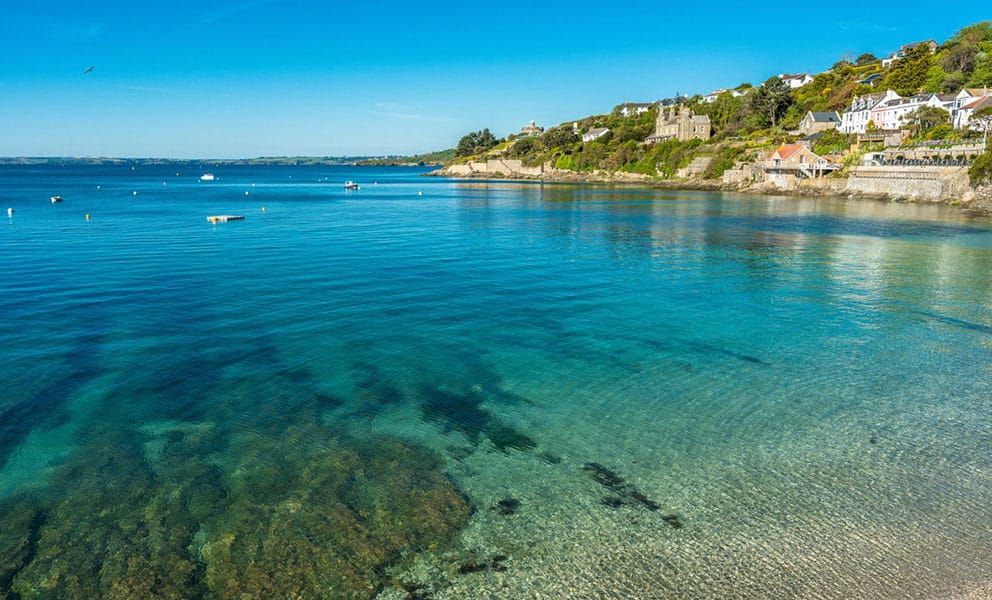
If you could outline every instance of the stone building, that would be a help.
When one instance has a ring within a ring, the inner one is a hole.
[[[537,126],[535,121],[531,120],[528,125],[521,128],[521,136],[536,136],[540,135],[544,132],[544,128],[540,126]]]
[[[835,112],[826,112],[808,111],[802,120],[799,125],[799,131],[804,135],[809,135],[829,130],[837,129],[841,123],[841,117]]]
[[[654,134],[647,139],[648,144],[674,139],[681,141],[687,141],[691,139],[708,140],[711,135],[711,124],[708,115],[694,115],[691,109],[681,104],[678,108],[671,106],[659,111]]]

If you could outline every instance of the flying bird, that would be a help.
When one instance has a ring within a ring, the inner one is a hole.
[[[94,66],[91,66],[86,69],[85,68],[84,74],[88,74],[92,72],[95,68],[95,64]]]

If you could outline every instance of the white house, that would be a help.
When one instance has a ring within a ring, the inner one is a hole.
[[[626,102],[620,106],[620,112],[626,117],[642,114],[648,112],[654,105],[654,103],[642,103]]]
[[[893,90],[886,91],[852,98],[851,106],[842,113],[840,131],[844,133],[865,133],[868,123],[871,119],[871,111],[880,104],[900,97]]]
[[[958,109],[974,101],[974,100],[988,96],[992,96],[992,88],[964,88],[955,97],[955,102],[954,109]]]
[[[779,74],[777,77],[787,84],[792,90],[803,86],[813,81],[813,77],[806,73],[802,73],[798,74]]]
[[[952,116],[952,124],[955,129],[963,129],[967,127],[968,120],[976,109],[972,105],[981,100],[988,97],[992,97],[992,88],[964,88],[955,97],[954,104],[951,112]]]
[[[992,95],[975,99],[970,103],[963,106],[955,112],[953,126],[957,129],[964,129],[968,127],[971,116],[978,110],[988,107],[992,107]]]
[[[703,102],[709,103],[713,103],[717,100],[719,96],[725,93],[730,93],[732,97],[737,97],[744,96],[745,94],[735,89],[718,89],[711,92],[702,98]]]
[[[593,141],[602,137],[611,131],[607,128],[597,128],[589,131],[583,134],[582,138],[583,142],[588,142]]]
[[[927,106],[944,109],[950,114],[955,100],[954,96],[933,94],[921,94],[905,98],[897,97],[878,104],[871,109],[869,120],[875,123],[877,128],[883,130],[896,130],[908,123],[907,116],[922,107]]]

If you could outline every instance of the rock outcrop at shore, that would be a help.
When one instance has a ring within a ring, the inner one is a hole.
[[[449,165],[426,175],[460,179],[525,180],[562,183],[632,184],[656,188],[707,191],[729,191],[766,195],[835,196],[886,201],[926,202],[959,206],[975,214],[992,215],[992,185],[974,187],[967,184],[967,170],[959,169],[945,173],[935,173],[933,169],[918,173],[859,173],[850,177],[831,177],[800,179],[792,189],[783,189],[769,182],[755,182],[753,178],[727,180],[694,178],[684,179],[657,179],[644,174],[602,170],[583,172],[552,168],[550,163],[533,167],[524,166],[521,161],[501,159]]]

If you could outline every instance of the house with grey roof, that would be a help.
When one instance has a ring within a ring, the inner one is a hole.
[[[582,135],[582,142],[590,142],[598,139],[606,135],[610,131],[609,128],[598,128],[590,130]]]
[[[804,118],[800,121],[799,130],[803,135],[808,135],[828,130],[837,129],[841,123],[841,119],[837,112],[826,112],[808,111]]]

